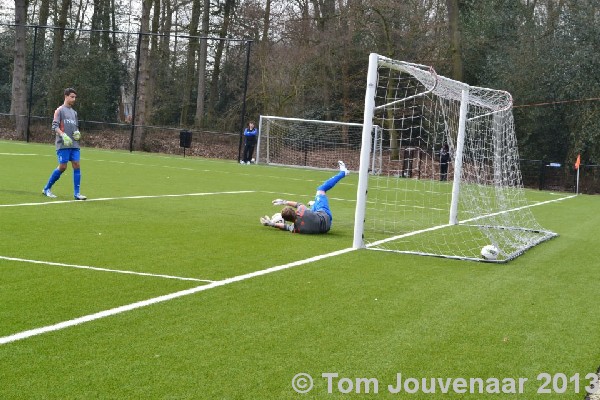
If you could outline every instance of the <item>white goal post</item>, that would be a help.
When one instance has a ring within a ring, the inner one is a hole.
[[[472,86],[438,75],[432,67],[394,60],[372,53],[369,59],[355,220],[353,247],[463,259],[482,260],[481,251],[484,246],[493,244],[499,251],[498,259],[485,261],[505,262],[518,256],[528,249],[557,235],[540,226],[533,216],[522,183],[512,110],[512,98],[508,92]],[[373,141],[371,125],[381,126],[381,133],[375,143],[382,150],[374,153],[369,150]],[[370,177],[367,171],[373,163],[381,166],[381,174]]]
[[[261,115],[259,121],[259,133],[256,154],[256,163],[320,169],[337,169],[337,160],[343,160],[349,169],[358,170],[363,128],[363,124],[343,122],[315,120]],[[375,124],[371,129],[372,133],[370,137],[374,139],[373,152],[380,152],[379,143],[380,128]],[[376,163],[382,157],[373,157],[369,170],[373,173],[378,173],[382,166]]]

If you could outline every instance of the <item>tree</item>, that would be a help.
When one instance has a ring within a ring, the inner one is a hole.
[[[67,25],[68,10],[71,6],[71,0],[62,0],[61,3],[60,14],[59,12],[58,18],[55,22],[55,26],[57,26],[54,33],[53,58],[52,66],[52,70],[56,73],[59,67],[60,61],[61,56],[64,43],[65,29]]]
[[[140,22],[140,27],[138,41],[138,58],[139,62],[138,79],[138,87],[136,108],[134,118],[135,123],[134,140],[134,149],[141,150],[145,147],[146,132],[144,126],[146,124],[147,116],[146,112],[147,104],[147,86],[149,79],[149,36],[150,16],[153,0],[143,0],[142,5],[142,12]]]
[[[460,32],[459,15],[460,10],[459,7],[459,0],[446,0],[449,26],[451,50],[450,49],[452,64],[452,71],[451,78],[459,81],[463,81],[463,73],[461,36]]]
[[[180,123],[183,127],[188,124],[191,96],[191,91],[194,82],[196,54],[198,45],[198,33],[197,29],[200,17],[201,8],[200,1],[202,0],[193,0],[192,4],[191,21],[190,19],[189,32],[190,36],[187,51],[187,57],[185,65],[185,72],[184,83],[182,93],[182,109]]]
[[[209,95],[209,106],[211,119],[214,118],[215,112],[217,107],[217,103],[219,99],[219,81],[221,73],[221,65],[223,56],[223,52],[226,42],[225,40],[219,40],[216,45],[216,49],[211,80],[211,85]],[[233,13],[233,9],[235,5],[235,0],[225,0],[223,15],[223,21],[219,30],[219,38],[224,39],[227,37],[231,20],[231,14]]]
[[[26,67],[26,30],[25,26],[27,18],[27,0],[15,0],[15,45],[11,101],[11,107],[9,113],[15,116],[16,132],[19,136],[25,138],[27,126],[27,110]]]

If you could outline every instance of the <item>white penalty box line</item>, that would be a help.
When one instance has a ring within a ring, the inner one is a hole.
[[[43,334],[60,330],[96,320],[120,314],[126,312],[197,293],[238,282],[291,268],[347,253],[356,250],[352,248],[347,248],[341,250],[265,269],[217,281],[211,283],[153,298],[110,309],[54,324],[21,332],[7,336],[0,337],[0,345],[6,344]]]
[[[174,276],[104,268],[45,261],[34,260],[12,257],[0,256],[2,260],[76,268],[107,272],[189,281],[203,282],[207,284],[165,295],[103,311],[47,326],[24,331],[0,338],[0,345],[6,344],[46,333],[60,330],[107,317],[185,296],[248,279],[306,264],[330,257],[346,253],[356,249],[350,248],[349,248],[262,270],[217,281],[206,280]],[[255,193],[256,191],[233,191],[228,192],[198,193],[175,195],[133,196],[111,198],[91,199],[86,201],[100,201],[130,199],[195,196],[219,194],[240,194]],[[26,203],[7,205],[0,205],[0,207],[45,205],[75,202],[70,200],[68,201],[55,201],[36,203]]]
[[[4,260],[11,261],[45,265],[66,267],[89,270],[151,277],[188,281],[203,282],[210,283],[214,282],[213,280],[184,277],[161,274],[156,274],[133,271],[82,265],[62,263],[5,256],[0,256],[0,260]],[[91,202],[96,201],[107,201],[112,200],[135,199],[162,198],[175,197],[198,196],[226,194],[243,194],[252,193],[255,191],[228,191],[226,192],[210,192],[200,193],[178,194],[156,195],[131,196],[107,198],[99,198],[86,200]],[[83,201],[71,200],[66,201],[51,201],[35,203],[5,204],[0,204],[0,207],[35,206],[44,205],[60,204],[76,202],[80,203]]]
[[[126,196],[120,197],[92,198],[84,201],[78,200],[59,200],[38,202],[9,204],[0,204],[0,207],[10,207],[33,206],[43,206],[78,202],[76,203],[95,202],[102,201],[125,200],[145,199],[166,198],[191,197],[198,196],[220,195],[225,194],[244,194],[253,193],[256,191],[225,191],[221,192],[203,192],[197,193],[175,194],[151,195]]]
[[[132,271],[128,270],[122,270],[98,267],[73,264],[62,263],[46,261],[18,258],[14,257],[0,256],[0,260],[3,260],[19,262],[35,264],[64,267],[105,272],[152,277],[188,281],[205,282],[210,283],[215,282],[212,280],[200,279],[160,274],[156,274]]]
[[[25,339],[35,336],[64,329],[85,323],[115,315],[182,297],[256,277],[261,276],[332,257],[355,251],[357,249],[351,248],[344,249],[294,262],[221,280],[212,282],[208,284],[141,301],[122,306],[54,324],[21,332],[7,336],[0,337],[0,345],[6,344]],[[558,199],[541,202],[522,207],[527,208],[565,200],[576,196],[567,196]],[[401,237],[411,235],[408,234],[395,237],[394,239]],[[432,229],[439,229],[446,226],[439,226]],[[417,234],[425,231],[417,231],[411,234]]]

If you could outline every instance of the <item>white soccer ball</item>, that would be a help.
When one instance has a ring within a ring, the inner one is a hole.
[[[485,245],[481,250],[481,256],[486,260],[488,260],[493,261],[497,259],[499,254],[500,253],[498,248],[493,245]]]
[[[255,158],[252,158],[250,162],[253,164],[255,163]]]
[[[282,213],[276,213],[271,217],[271,221],[274,223],[285,223],[285,222],[281,214]]]

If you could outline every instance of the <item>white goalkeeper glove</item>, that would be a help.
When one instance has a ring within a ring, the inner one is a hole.
[[[272,204],[275,205],[284,205],[288,202],[286,200],[280,199],[276,199],[272,201]]]
[[[74,140],[79,141],[81,138],[81,132],[78,130],[76,130],[73,134],[73,138]]]
[[[274,226],[274,224],[270,219],[269,217],[265,215],[264,217],[260,217],[260,221],[262,225],[267,226]]]
[[[62,139],[65,146],[70,146],[73,144],[73,140],[65,133],[64,133],[60,135]]]

